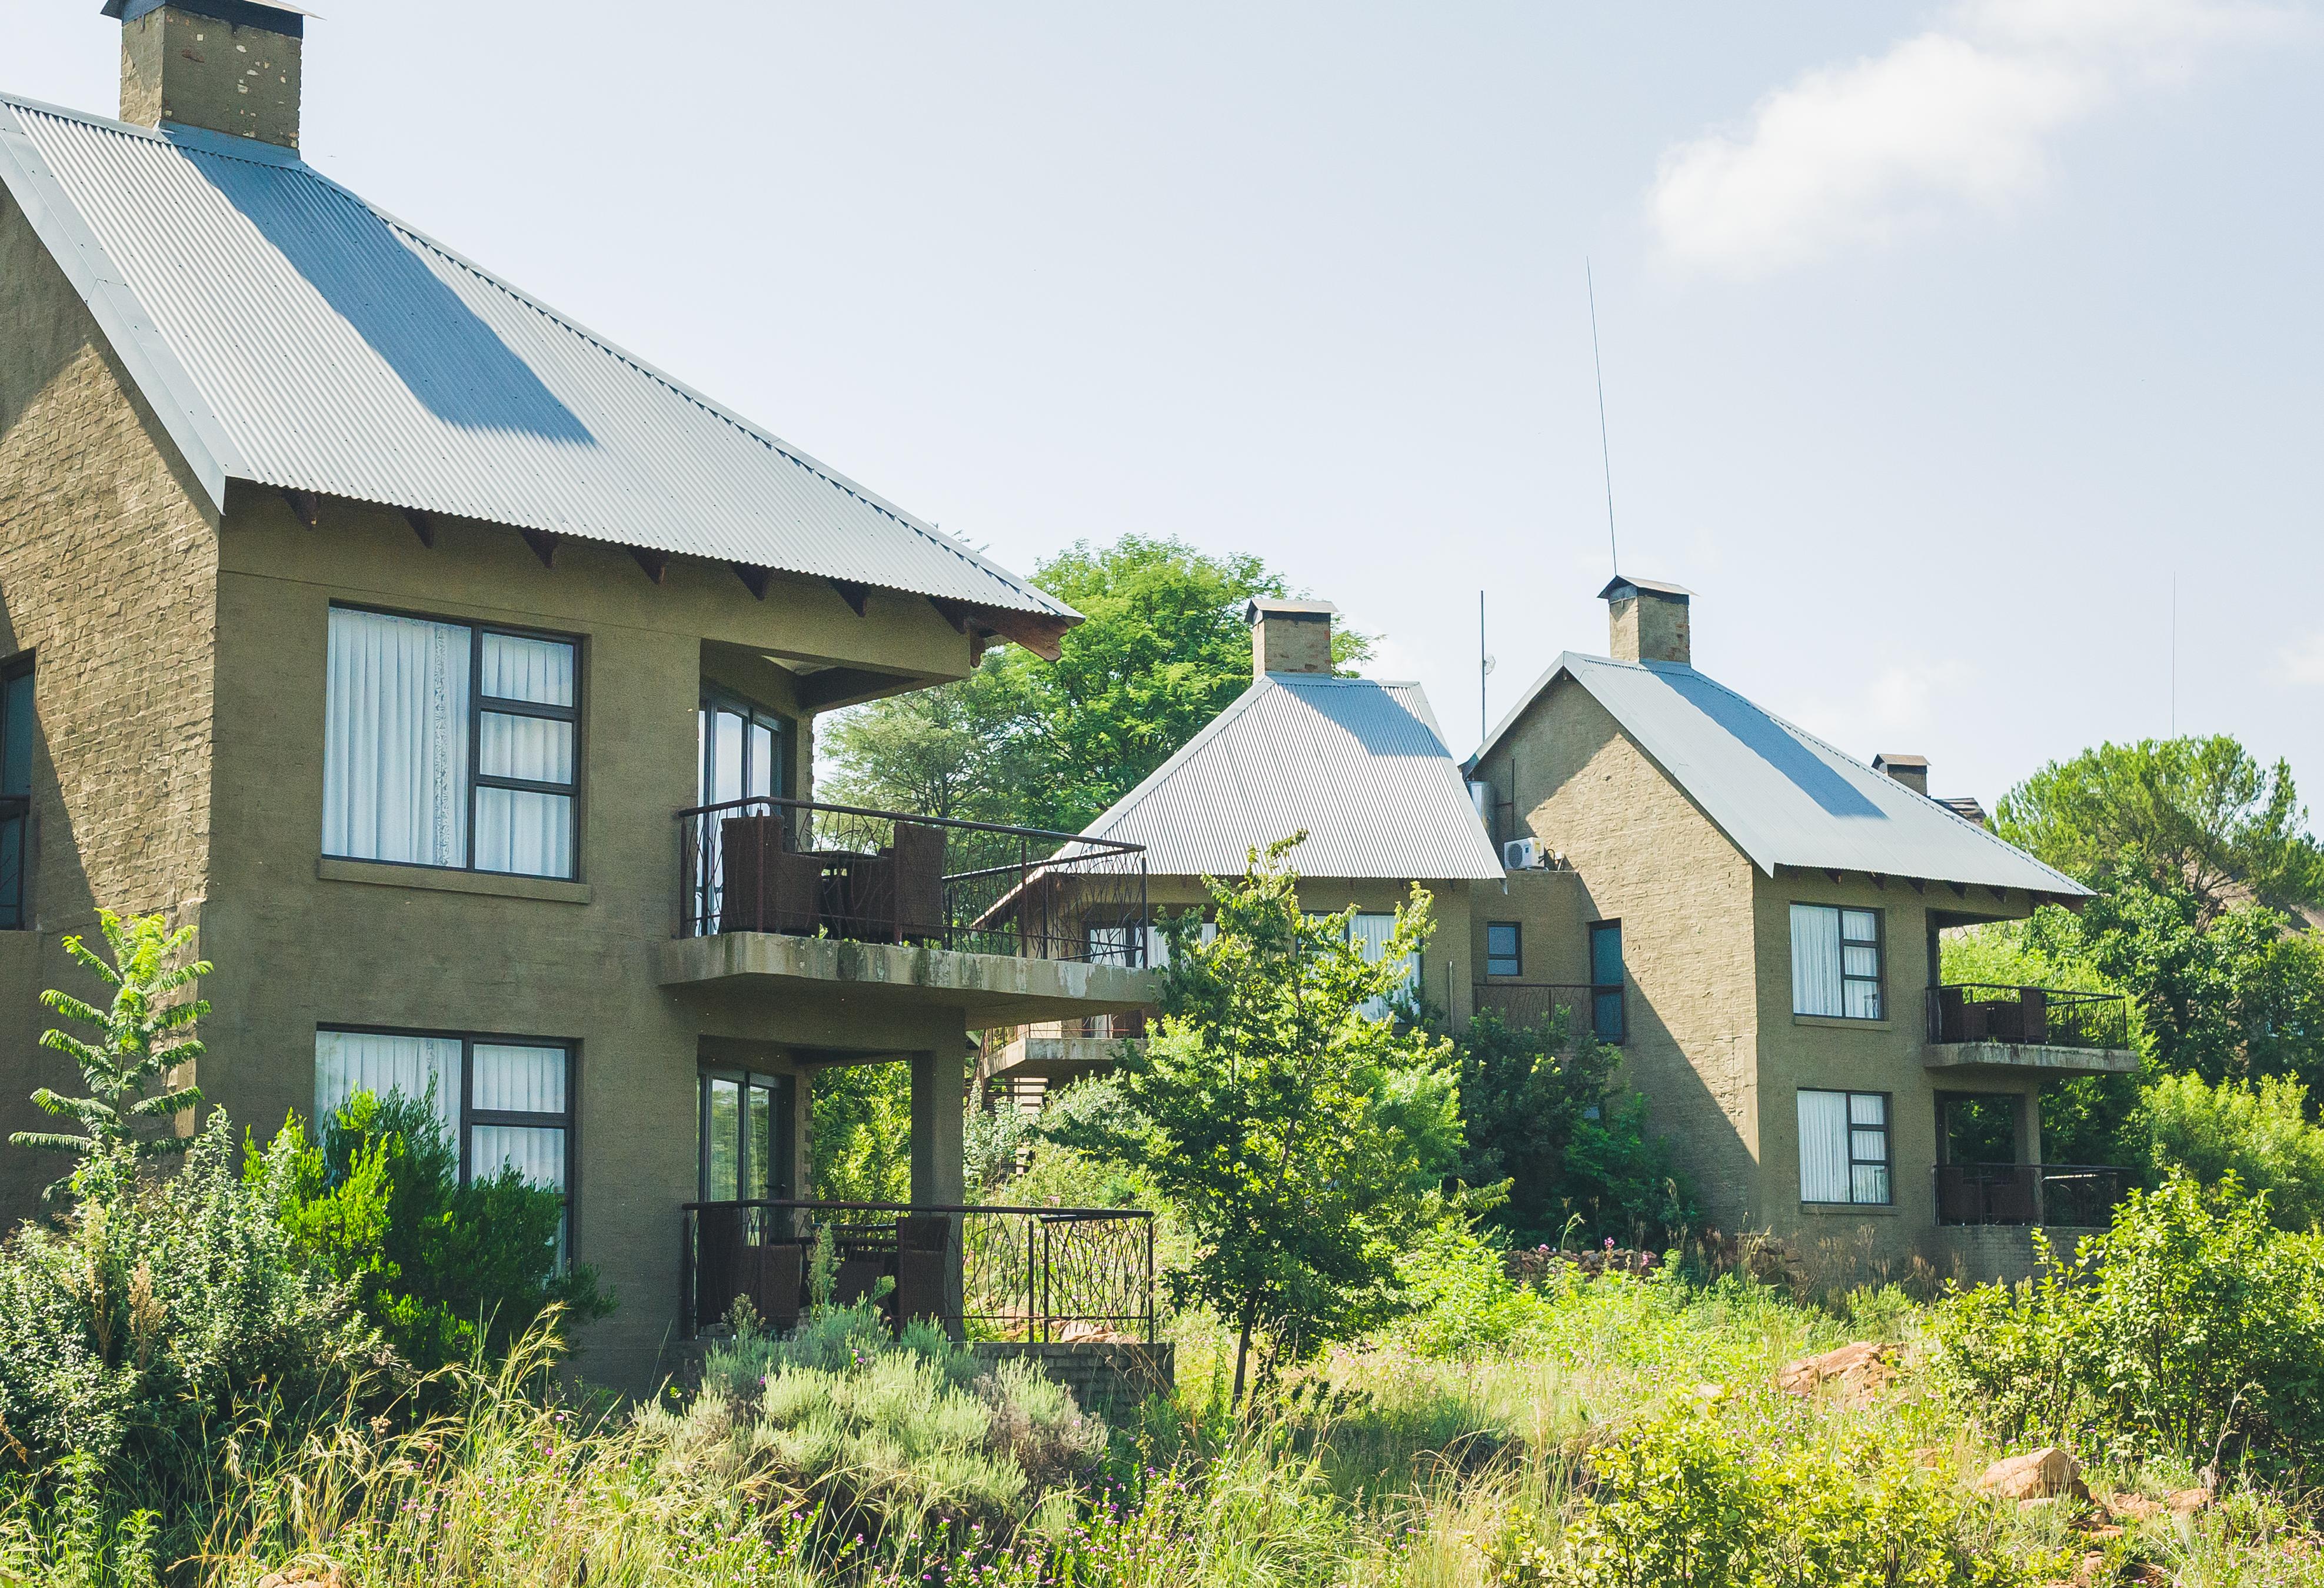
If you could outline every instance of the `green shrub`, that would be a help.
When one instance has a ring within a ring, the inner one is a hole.
[[[278,1216],[299,1251],[352,1284],[358,1303],[405,1360],[422,1369],[469,1362],[479,1353],[496,1361],[553,1305],[571,1322],[589,1322],[613,1310],[587,1265],[559,1266],[558,1246],[564,1205],[559,1192],[526,1183],[515,1169],[462,1186],[456,1149],[442,1130],[429,1100],[358,1092],[322,1127],[320,1145],[309,1145],[294,1114],[265,1151],[247,1149],[245,1176],[279,1187]]]
[[[1881,1584],[1885,1588],[1980,1588],[2024,1581],[2020,1565],[1971,1548],[1959,1495],[1898,1451],[1868,1438],[1839,1447],[1742,1427],[1691,1400],[1668,1409],[1590,1455],[1591,1485],[1567,1532],[1571,1556],[1562,1575],[1578,1588],[1828,1588],[1834,1584]],[[1504,1569],[1541,1581],[1559,1580],[1532,1538],[1503,1537]]]
[[[2163,1077],[2145,1091],[2141,1114],[2157,1169],[2180,1169],[2209,1186],[2233,1175],[2247,1191],[2266,1193],[2276,1223],[2286,1229],[2307,1230],[2324,1218],[2324,1130],[2309,1123],[2306,1087],[2289,1078],[2265,1077],[2255,1085],[2229,1082],[2212,1087],[2192,1074]]]
[[[1552,1304],[1537,1292],[1517,1284],[1508,1278],[1503,1249],[1463,1221],[1443,1223],[1424,1233],[1419,1243],[1399,1259],[1399,1280],[1413,1315],[1396,1329],[1397,1337],[1424,1359],[1452,1360],[1489,1352],[1508,1352],[1537,1342]]]
[[[2005,1437],[2053,1437],[2129,1452],[2160,1448],[2200,1465],[2222,1451],[2247,1451],[2273,1462],[2310,1463],[2324,1454],[2324,1239],[2273,1227],[2264,1195],[2247,1197],[2231,1173],[2212,1190],[2181,1174],[2153,1193],[2132,1193],[2106,1234],[2086,1238],[2073,1258],[2060,1258],[2043,1242],[2041,1277],[2015,1287],[1986,1286],[1952,1297],[1936,1317],[1937,1370],[1966,1411]]]
[[[315,1270],[272,1215],[294,1165],[281,1147],[259,1159],[248,1178],[236,1175],[231,1124],[214,1113],[174,1174],[141,1170],[126,1147],[93,1149],[72,1178],[75,1208],[52,1226],[23,1225],[0,1249],[0,1445],[11,1465],[48,1475],[76,1453],[95,1460],[110,1492],[152,1504],[166,1517],[204,1487],[215,1453],[208,1442],[261,1401],[288,1417],[328,1416],[395,1369],[393,1355],[361,1316],[346,1285]]]

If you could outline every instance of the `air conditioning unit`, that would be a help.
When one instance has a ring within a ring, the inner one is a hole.
[[[1527,837],[1505,841],[1502,845],[1502,860],[1506,871],[1537,869],[1544,863],[1539,842],[1536,838]]]

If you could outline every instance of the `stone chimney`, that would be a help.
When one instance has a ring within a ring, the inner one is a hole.
[[[1929,762],[1924,757],[1899,752],[1883,752],[1876,755],[1872,764],[1874,770],[1886,775],[1924,796],[1929,792],[1928,782]]]
[[[175,124],[255,140],[295,151],[299,140],[304,12],[272,0],[106,0],[103,14],[123,22],[121,120],[151,127]]]
[[[1329,603],[1259,598],[1250,601],[1244,614],[1253,631],[1253,676],[1278,673],[1331,676],[1333,669],[1331,654],[1332,625],[1338,610]]]
[[[1691,632],[1689,604],[1692,592],[1676,585],[1617,576],[1600,594],[1609,605],[1609,655],[1616,660],[1629,662],[1663,662],[1691,666]]]

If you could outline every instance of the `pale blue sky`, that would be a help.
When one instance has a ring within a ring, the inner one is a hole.
[[[1379,674],[1422,679],[1459,753],[1475,743],[1477,591],[1489,590],[1496,716],[1561,649],[1603,650],[1606,529],[1582,263],[1595,264],[1624,569],[1691,585],[1702,669],[1855,753],[1926,752],[1937,791],[1993,798],[2044,758],[2167,728],[2170,585],[2179,579],[2177,723],[2290,757],[2324,806],[2324,549],[2318,533],[2324,253],[2316,186],[2324,27],[2310,7],[2200,0],[1424,5],[538,5],[323,0],[308,38],[306,157],[327,173],[1019,570],[1073,540],[1134,531],[1258,553],[1384,638]],[[109,114],[117,98],[115,30],[90,0],[0,0],[0,87]]]

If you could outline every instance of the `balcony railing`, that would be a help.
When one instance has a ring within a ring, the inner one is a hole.
[[[1548,1024],[1559,1009],[1568,1011],[1570,1032],[1586,1032],[1607,1043],[1620,1043],[1627,1036],[1626,987],[1622,984],[1563,984],[1496,981],[1474,984],[1474,1006],[1479,1011],[1492,1011],[1511,1029],[1536,1029]]]
[[[1989,1042],[2089,1049],[2121,1049],[2128,1048],[2128,1001],[2117,994],[1978,983],[1961,983],[1932,987],[1927,995],[1929,1041],[1940,1044]]]
[[[2048,1225],[2064,1227],[2104,1227],[2111,1223],[2112,1210],[2136,1180],[2136,1171],[2116,1167],[2077,1165],[1947,1164],[1935,1168],[1938,1223],[1951,1225]]]
[[[1143,969],[1148,938],[1146,857],[1142,846],[1045,831],[783,799],[753,798],[679,811],[680,937],[745,930],[918,945],[1026,958],[1087,961]]]
[[[747,1297],[762,1320],[778,1329],[794,1325],[809,1301],[817,1238],[829,1233],[831,1301],[844,1306],[876,1295],[891,1327],[916,1317],[935,1320],[957,1336],[987,1340],[1154,1342],[1156,1324],[1153,1214],[1144,1210],[847,1203],[771,1199],[684,1205],[681,1252],[681,1328],[689,1339],[721,1322],[739,1297]]]

